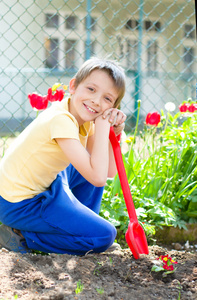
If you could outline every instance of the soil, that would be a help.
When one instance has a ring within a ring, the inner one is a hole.
[[[12,300],[16,299],[31,300],[57,300],[70,299],[89,300],[94,299],[141,300],[156,300],[160,299],[165,300],[182,300],[197,299],[197,252],[193,250],[175,250],[160,246],[149,246],[149,255],[140,254],[140,259],[136,260],[129,249],[124,249],[116,250],[110,253],[90,254],[86,256],[79,256],[51,254],[50,255],[32,254],[22,254],[11,252],[3,248],[0,251],[0,300]],[[163,277],[161,272],[152,272],[151,269],[154,264],[159,262],[156,258],[162,254],[168,254],[178,262],[176,271],[172,274]]]

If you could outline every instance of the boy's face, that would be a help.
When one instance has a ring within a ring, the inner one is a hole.
[[[114,85],[114,83],[112,79],[105,71],[101,70],[95,70],[90,73],[90,75],[84,80],[75,88],[75,79],[70,80],[69,91],[71,95],[71,98],[69,110],[75,117],[80,125],[88,121],[92,121],[100,115],[102,115],[105,110],[114,107],[114,104],[119,95],[117,89]]]

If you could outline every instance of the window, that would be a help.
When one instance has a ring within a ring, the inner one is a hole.
[[[145,21],[145,30],[148,31],[152,29],[152,22],[150,21]]]
[[[157,42],[148,41],[147,46],[147,68],[148,72],[157,71],[157,60],[158,50],[158,46]]]
[[[155,22],[148,20],[147,19],[144,23],[145,30],[148,31],[160,31],[161,29],[161,23],[159,21]]]
[[[66,64],[66,68],[72,69],[76,69],[77,68],[76,64],[77,54],[76,47],[77,41],[75,40],[66,40],[65,43],[65,48]]]
[[[194,25],[186,24],[184,30],[184,36],[187,38],[192,38],[192,40],[195,36],[195,34]]]
[[[44,15],[46,16],[46,27],[49,28],[57,28],[59,25],[59,16],[56,14],[48,14]]]
[[[160,31],[161,29],[161,23],[159,21],[154,23],[155,29],[156,31]]]
[[[54,38],[46,38],[45,41],[45,56],[46,58],[45,63],[45,67],[50,68],[58,68],[58,58],[59,50],[58,39]]]
[[[76,21],[76,16],[67,16],[66,19],[66,29],[75,29],[76,27],[76,23],[77,19]]]
[[[191,47],[184,47],[183,59],[184,65],[184,70],[188,73],[189,73],[193,71],[194,55],[194,49],[193,47],[189,48]]]
[[[133,40],[127,39],[126,46],[126,58],[127,68],[131,70],[136,70],[137,68],[137,61],[138,57],[137,59],[138,44],[137,40]]]
[[[86,24],[83,23],[87,20],[87,15],[82,15],[78,16],[73,14],[66,13],[64,14],[51,13],[46,13],[45,17],[46,21],[44,31],[45,35],[44,46],[45,56],[44,65],[46,68],[57,69],[62,70],[67,69],[75,72],[79,67],[82,62],[86,57],[85,54],[89,56],[95,55],[96,44],[95,39],[95,35],[94,30],[96,30],[96,18],[91,17],[88,21],[91,21],[90,28],[91,32],[89,40],[89,46],[86,45],[87,31]],[[80,20],[84,20],[81,23]]]
[[[131,19],[129,20],[128,20],[125,26],[126,29],[131,30],[137,30],[138,29],[138,25],[139,25],[137,20]]]
[[[161,23],[158,21],[152,22],[154,21],[148,20],[147,19],[144,23],[144,29],[147,31],[160,31],[161,29]],[[129,20],[128,20],[125,26],[126,29],[129,30],[138,30],[139,28],[139,22],[137,20],[131,19]]]

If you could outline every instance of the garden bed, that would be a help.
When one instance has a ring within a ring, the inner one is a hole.
[[[163,226],[162,229],[157,229],[155,237],[157,241],[164,243],[169,245],[173,243],[186,243],[188,240],[190,244],[191,243],[197,243],[197,224],[186,224],[187,230],[178,228],[179,227],[167,226]]]
[[[111,253],[91,254],[83,257],[67,255],[59,255],[53,254],[45,256],[34,254],[27,254],[23,255],[11,252],[4,249],[0,249],[0,299],[7,300],[17,299],[28,300],[35,300],[88,299],[124,300],[139,299],[156,300],[161,299],[182,300],[197,299],[197,252],[188,251],[184,250],[180,251],[157,246],[149,246],[149,255],[141,255],[139,260],[134,259],[129,249],[117,250]],[[158,261],[155,259],[164,254],[168,254],[176,259],[178,263],[176,271],[164,278],[157,273],[151,271],[153,264]]]

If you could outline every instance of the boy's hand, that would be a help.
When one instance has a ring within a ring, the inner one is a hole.
[[[122,111],[115,108],[113,108],[105,111],[102,116],[103,116],[104,119],[108,117],[109,118],[108,120],[114,128],[114,131],[116,135],[118,135],[124,130],[125,124],[126,116]]]
[[[117,137],[122,131],[123,131],[125,127],[125,123],[123,123],[117,126],[115,125],[113,126],[114,130],[114,131]]]

